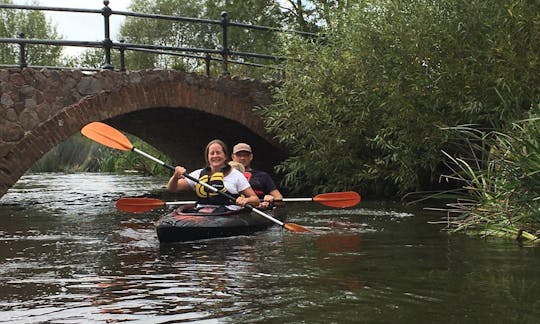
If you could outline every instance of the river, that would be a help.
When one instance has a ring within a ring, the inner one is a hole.
[[[170,207],[141,214],[131,214],[115,210],[114,202],[121,197],[148,195],[177,200],[185,198],[164,195],[165,180],[135,175],[41,173],[25,175],[0,201],[0,323],[104,323],[117,322],[140,323],[359,323],[537,323],[540,319],[540,256],[537,248],[521,246],[510,240],[483,239],[447,234],[441,226],[427,223],[440,220],[443,214],[387,201],[364,201],[356,207],[342,210],[332,209],[313,202],[288,203],[288,221],[310,228],[313,233],[293,233],[276,226],[253,235],[164,245],[160,245],[155,234],[154,221]]]

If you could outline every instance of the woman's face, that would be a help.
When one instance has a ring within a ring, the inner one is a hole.
[[[207,155],[209,166],[213,169],[218,169],[223,167],[226,163],[226,156],[223,149],[221,145],[217,143],[214,143],[209,146],[208,151],[208,157]]]

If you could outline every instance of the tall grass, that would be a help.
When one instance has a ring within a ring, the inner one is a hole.
[[[170,172],[158,164],[136,154],[128,152],[120,151],[105,147],[84,137],[80,134],[76,134],[59,144],[46,154],[30,168],[30,172],[112,172],[119,173],[128,170],[133,170],[146,175],[166,175]],[[155,148],[134,136],[128,135],[134,146],[162,160],[167,160],[166,156]]]
[[[448,224],[451,231],[472,233],[484,236],[499,236],[538,241],[540,233],[540,115],[536,113],[529,118],[513,123],[509,132],[484,131],[476,129],[469,125],[451,128],[462,136],[470,154],[459,156],[451,156],[444,152],[449,161],[448,167],[452,170],[451,174],[445,176],[448,180],[461,182],[463,186],[459,192],[452,194],[457,202],[448,204]]]
[[[99,163],[95,156],[103,155],[101,145],[100,145],[87,139],[80,134],[76,134],[62,142],[48,152],[31,167],[30,171],[35,172],[74,172],[91,171],[89,172],[99,171]]]

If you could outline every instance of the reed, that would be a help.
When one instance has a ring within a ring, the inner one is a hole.
[[[455,201],[449,204],[445,210],[448,214],[446,222],[450,231],[471,233],[483,236],[493,236],[510,237],[520,240],[526,239],[535,242],[539,242],[540,227],[540,116],[537,114],[527,119],[515,122],[507,133],[493,131],[485,132],[469,125],[451,128],[461,135],[470,154],[464,154],[459,157],[443,152],[448,159],[447,165],[451,171],[445,178],[462,183],[461,191],[451,193]]]
[[[160,166],[145,159],[136,154],[131,154],[124,152],[115,151],[87,139],[80,134],[76,134],[56,146],[35,163],[30,170],[32,172],[106,172],[121,173],[127,170],[134,170],[141,174],[150,175],[168,175],[169,171],[160,167]],[[156,156],[165,161],[166,156],[150,145],[134,136],[129,135],[135,145]]]

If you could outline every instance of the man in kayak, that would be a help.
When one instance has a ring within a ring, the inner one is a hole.
[[[236,210],[247,204],[254,206],[259,206],[259,199],[246,178],[241,172],[231,167],[227,163],[228,149],[222,140],[213,140],[206,145],[205,153],[206,167],[193,171],[188,175],[210,185],[225,194],[221,194],[210,190],[204,186],[189,179],[185,178],[186,170],[183,166],[176,166],[175,171],[167,183],[168,190],[172,192],[194,190],[197,195],[197,208],[201,211],[216,212],[222,206],[232,210]],[[226,196],[226,193],[236,198],[236,202],[231,202]]]
[[[269,174],[263,171],[254,169],[251,168],[251,163],[253,159],[253,153],[250,145],[243,143],[238,143],[233,148],[232,160],[241,163],[245,169],[245,174],[251,186],[259,198],[263,200],[262,207],[264,207],[274,203],[274,201],[282,200],[283,197]]]

